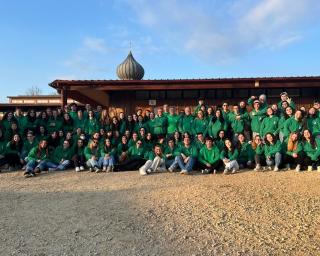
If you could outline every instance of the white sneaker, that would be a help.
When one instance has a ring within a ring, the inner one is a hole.
[[[184,169],[180,171],[180,174],[183,174],[188,175],[190,173],[186,170]]]
[[[235,174],[237,171],[237,169],[233,168],[232,170],[232,174]]]
[[[317,172],[320,172],[320,166],[317,166]]]
[[[259,165],[258,163],[254,169],[254,171],[260,171],[261,169],[260,163]]]
[[[107,168],[108,167],[104,166],[103,167],[102,171],[105,172],[106,172]]]
[[[93,172],[93,168],[91,166],[89,169],[89,172]]]
[[[77,166],[75,169],[76,172],[79,172],[80,170],[79,166],[78,168]]]
[[[80,171],[81,171],[85,170],[84,166],[80,166]]]
[[[295,169],[296,172],[300,172],[301,170],[301,166],[298,164]]]
[[[279,168],[275,166],[273,170],[274,172],[278,172],[279,170]]]
[[[111,168],[112,170],[111,166],[108,166],[106,169],[107,174],[108,173],[111,172]]]
[[[216,174],[217,172],[217,170],[215,168],[213,171],[213,174]]]
[[[268,165],[267,170],[271,171],[273,169],[271,168],[273,167],[269,166]]]
[[[291,170],[290,165],[291,164],[287,164],[286,167],[286,168],[289,172]]]
[[[98,167],[94,167],[95,174],[96,173],[102,172],[101,171]]]
[[[140,175],[144,176],[148,174],[145,170],[144,172],[144,169],[140,168],[139,171]]]
[[[209,174],[209,170],[208,169],[204,169],[200,172],[203,174]]]
[[[225,170],[224,168],[223,174],[226,174],[224,175],[228,174],[229,170],[226,168]]]
[[[308,166],[307,169],[308,172],[312,172],[313,171],[313,167],[312,166]]]
[[[168,170],[170,172],[174,172],[174,169],[171,167],[169,167]]]
[[[152,172],[152,168],[151,170],[150,168],[146,170],[146,173],[149,174]]]

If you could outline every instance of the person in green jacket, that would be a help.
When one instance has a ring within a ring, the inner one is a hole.
[[[84,116],[83,117],[83,112],[82,110],[78,110],[77,112],[77,116],[73,119],[74,124],[74,128],[77,129],[77,128],[81,128],[82,131],[85,131],[86,120]]]
[[[259,100],[255,100],[253,104],[253,109],[250,113],[251,125],[252,134],[252,138],[255,138],[256,135],[259,135],[261,125],[262,121],[265,116],[265,109],[264,109],[260,107],[260,102]]]
[[[220,158],[220,152],[218,148],[218,147],[213,144],[213,139],[210,137],[206,137],[205,142],[205,146],[202,147],[199,152],[198,159],[199,168],[201,169],[202,174],[216,173],[219,168],[222,167],[223,163],[221,159]]]
[[[192,134],[194,135],[198,135],[196,134],[201,133],[205,136],[207,135],[208,125],[209,124],[207,119],[204,116],[204,114],[202,110],[199,110],[197,114],[197,117],[193,120],[192,129]]]
[[[106,172],[112,172],[114,169],[115,162],[116,148],[111,144],[111,140],[108,138],[106,138],[104,143],[101,147],[101,156],[99,162],[100,160],[100,166],[104,167],[103,168],[102,170]]]
[[[115,165],[115,170],[118,171],[129,171],[136,170],[145,164],[146,160],[144,157],[145,155],[145,149],[143,145],[141,140],[138,140],[134,146],[129,147],[127,154],[127,158],[122,162]]]
[[[303,161],[304,156],[303,147],[301,142],[299,139],[299,134],[296,132],[292,132],[287,139],[283,144],[284,150],[284,160],[283,160],[286,165],[286,169],[290,170],[291,166],[294,165],[295,167],[295,171],[300,172],[302,167],[303,167]]]
[[[163,111],[162,108],[158,108],[157,113],[157,115],[154,120],[153,130],[154,134],[155,135],[159,137],[160,136],[165,136],[167,132],[167,118],[163,115]]]
[[[5,140],[3,135],[3,131],[1,127],[0,128],[0,167],[4,165],[6,162],[5,155],[4,157],[7,142]],[[0,171],[1,173],[1,169]]]
[[[147,125],[148,127],[147,123],[145,123],[142,115],[138,115],[138,121],[135,123],[134,128],[134,132],[135,132],[139,134],[140,133],[140,129],[143,128],[144,128],[145,132],[149,131],[147,129]]]
[[[238,137],[238,134],[244,132],[244,128],[245,122],[244,118],[241,114],[238,105],[234,105],[233,108],[233,112],[229,114],[229,118],[233,134],[233,141],[236,142]]]
[[[279,133],[278,122],[279,124],[279,117],[275,116],[274,113],[273,109],[270,107],[268,107],[266,112],[267,116],[263,119],[261,124],[260,129],[259,135],[263,138],[265,137],[267,133],[273,133],[274,135],[278,135]]]
[[[275,136],[273,133],[267,133],[265,137],[265,141],[264,152],[267,166],[270,171],[272,168],[272,166],[274,166],[273,171],[277,172],[278,171],[281,164],[282,158],[282,145],[280,141],[275,139],[277,138]]]
[[[216,140],[215,139],[215,144],[219,149],[221,151],[224,149],[225,145],[224,140],[226,139],[225,132],[224,130],[221,130],[218,132],[218,136]]]
[[[190,107],[186,107],[184,111],[184,113],[180,118],[179,126],[178,128],[180,133],[191,132],[192,132],[192,130],[194,118],[191,113],[191,109]]]
[[[283,130],[285,139],[288,138],[291,133],[295,133],[302,134],[303,129],[305,128],[304,126],[303,119],[303,115],[301,110],[297,110],[294,115],[294,117],[287,119],[284,124],[284,128]]]
[[[199,151],[204,145],[205,147],[205,138],[201,132],[195,135],[197,136],[194,139],[193,144],[198,150]]]
[[[219,109],[218,108],[215,112],[215,114],[208,126],[208,135],[213,138],[216,139],[217,139],[219,130],[223,130],[226,131],[227,129],[227,123],[224,119],[222,115],[222,111]]]
[[[47,131],[48,120],[47,113],[44,111],[42,111],[36,121],[36,125],[38,130],[40,126],[43,126]]]
[[[96,118],[95,117],[94,113],[91,109],[88,113],[88,119],[86,119],[84,127],[85,127],[85,132],[87,135],[91,135],[96,132],[99,132],[100,126],[99,128],[99,124]]]
[[[27,157],[27,161],[26,170],[24,173],[25,178],[26,177],[33,177],[38,173],[39,173],[49,167],[51,162],[50,161],[50,157],[49,153],[48,144],[46,140],[41,140],[36,147],[32,148]]]
[[[320,139],[318,138],[314,138],[311,133],[311,131],[307,129],[303,131],[303,150],[305,154],[304,161],[304,166],[307,166],[308,170],[308,171],[312,171],[313,169],[317,169],[317,171],[320,171]]]
[[[163,153],[161,145],[156,144],[153,150],[145,153],[145,159],[147,160],[144,165],[139,168],[139,171],[140,175],[145,175],[149,174],[153,172],[165,172],[166,170],[165,162],[165,158]]]
[[[5,163],[9,165],[9,171],[13,171],[18,169],[24,164],[24,160],[22,159],[21,155],[23,144],[21,137],[19,134],[15,134],[11,140],[7,144],[5,150],[4,159],[5,157]]]
[[[86,165],[89,167],[89,171],[93,172],[94,170],[97,174],[98,173],[101,171],[101,167],[99,164],[100,154],[99,141],[95,139],[94,139],[90,141],[84,151],[84,153],[87,163],[86,161]]]
[[[167,137],[169,137],[173,136],[174,133],[178,131],[178,127],[180,119],[180,116],[176,114],[175,115],[175,111],[174,107],[170,107],[169,110],[169,114],[166,116],[167,120],[167,125],[168,123],[167,130]]]
[[[27,137],[25,141],[24,139],[23,146],[21,156],[26,162],[27,158],[27,157],[29,153],[31,150],[32,149],[38,145],[38,138],[35,137],[32,131],[30,131],[27,133]]]
[[[176,156],[180,155],[179,148],[179,146],[175,144],[175,142],[174,138],[170,137],[168,140],[167,144],[164,149],[164,153],[165,161],[166,168],[168,168],[172,165],[174,161]]]
[[[264,165],[265,165],[265,161],[264,146],[262,139],[260,135],[256,135],[253,139],[252,143],[251,144],[253,149],[255,153],[255,156],[254,156],[256,167],[255,165],[254,171],[260,171],[262,170],[261,166]]]
[[[65,170],[71,166],[72,162],[73,161],[71,161],[74,154],[74,150],[71,146],[69,140],[65,139],[67,140],[64,140],[63,145],[56,148],[52,157],[52,161],[57,165],[55,167],[51,167],[50,170],[54,171],[55,170]]]
[[[224,174],[228,174],[231,170],[233,175],[235,173],[239,170],[239,165],[237,161],[237,160],[239,153],[238,149],[236,147],[231,140],[227,138],[226,140],[225,138],[225,147],[221,153],[220,156],[221,160],[222,160],[225,167]]]
[[[80,137],[77,141],[77,143],[75,143],[73,148],[74,154],[72,158],[73,163],[75,167],[75,171],[78,172],[85,170],[85,166],[86,160],[84,152],[85,148],[85,144],[84,140],[85,136],[80,136]]]
[[[238,142],[237,146],[238,146],[239,155],[237,159],[239,166],[240,169],[248,168],[252,168],[253,170],[254,157],[255,153],[252,148],[251,144],[249,144],[246,140],[245,135],[242,133],[241,132],[238,136]]]
[[[62,119],[58,114],[58,112],[55,108],[52,112],[52,117],[49,118],[47,126],[48,132],[50,134],[55,131],[59,131],[61,129],[62,125]]]
[[[185,136],[183,140],[183,146],[179,149],[180,154],[176,157],[174,163],[167,169],[171,172],[172,172],[179,166],[180,170],[181,168],[180,174],[190,174],[197,160],[198,155],[198,151],[196,147],[195,146],[191,144],[191,140],[190,135],[189,136]]]
[[[281,117],[279,120],[278,124],[279,136],[280,141],[283,142],[285,140],[284,135],[284,125],[287,120],[293,116],[293,109],[291,107],[287,107],[285,110],[285,112]]]
[[[316,112],[315,108],[311,107],[308,112],[307,121],[307,127],[309,131],[310,129],[311,135],[315,137],[319,137],[320,133],[320,119],[316,113]]]
[[[297,108],[296,107],[295,104],[291,98],[289,98],[289,96],[287,92],[282,92],[280,95],[280,101],[278,102],[278,106],[279,110],[285,110],[282,107],[282,102],[287,102],[289,106],[293,109]]]
[[[75,127],[74,126],[74,122],[73,120],[68,113],[64,113],[63,118],[62,125],[61,129],[65,132],[63,133],[72,132],[73,132]]]

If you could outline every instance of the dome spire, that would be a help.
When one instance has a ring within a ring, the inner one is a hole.
[[[144,74],[144,70],[142,66],[135,60],[130,49],[129,53],[127,57],[117,68],[117,76],[122,80],[140,80],[143,78]],[[131,41],[130,44],[131,46]]]

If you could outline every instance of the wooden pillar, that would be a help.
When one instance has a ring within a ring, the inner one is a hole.
[[[67,88],[65,87],[64,86],[61,90],[61,106],[63,110],[65,105],[66,107],[67,103],[67,99],[68,97],[67,92]]]

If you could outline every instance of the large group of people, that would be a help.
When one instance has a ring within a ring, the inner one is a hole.
[[[138,170],[142,176],[157,172],[174,172],[178,171],[182,174],[188,174],[197,170],[205,174],[221,172],[228,175],[246,169],[252,169],[256,171],[271,170],[276,171],[294,169],[298,172],[305,170],[320,170],[320,104],[316,101],[309,109],[297,107],[287,93],[283,91],[277,103],[269,105],[266,95],[254,96],[231,106],[226,102],[219,106],[208,106],[204,100],[200,98],[197,107],[186,107],[180,112],[167,104],[156,108],[156,111],[138,109],[135,113],[116,113],[110,116],[109,111],[98,105],[95,110],[88,103],[83,110],[73,103],[62,108],[48,108],[40,113],[31,108],[24,114],[20,108],[5,113],[0,122],[0,166],[13,170],[23,169],[25,177],[33,177],[44,171],[59,171],[73,168],[78,172],[86,170],[97,173],[104,172]]]

